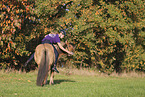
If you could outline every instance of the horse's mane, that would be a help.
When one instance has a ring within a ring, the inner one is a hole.
[[[61,42],[61,44],[65,49],[67,45],[67,44],[63,42]],[[70,44],[74,47],[76,46],[72,43],[68,43]]]
[[[60,51],[63,52],[59,47],[57,44],[54,45],[55,47],[58,51],[59,53]],[[62,42],[60,42],[63,47],[66,48],[67,46],[67,44],[66,43],[61,41]],[[72,43],[68,43],[70,44],[74,47],[76,46]]]
[[[66,43],[62,41],[60,42],[63,47]]]
[[[56,44],[54,44],[54,45],[57,50],[60,50],[59,46]],[[61,44],[65,49],[65,42],[61,42]]]

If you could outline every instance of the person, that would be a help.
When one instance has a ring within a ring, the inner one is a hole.
[[[62,50],[67,53],[71,55],[73,55],[73,52],[71,52],[67,50],[61,45],[60,40],[60,39],[64,38],[65,34],[66,35],[65,31],[61,31],[59,34],[53,33],[51,33],[45,36],[42,40],[42,44],[47,43],[51,44],[54,48],[55,57],[55,61],[53,66],[52,69],[53,70],[58,73],[59,73],[59,72],[56,67],[59,54],[57,50],[56,49],[53,44],[57,44],[61,50]],[[33,53],[30,58],[29,58],[25,64],[25,66],[33,59],[34,55],[34,53]]]

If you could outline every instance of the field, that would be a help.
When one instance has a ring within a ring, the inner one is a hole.
[[[91,73],[89,73],[84,72],[80,71],[84,74],[78,73],[80,74],[68,73],[64,73],[62,70],[60,74],[55,74],[55,76],[54,80],[55,84],[51,86],[47,84],[44,87],[36,86],[36,83],[37,71],[32,71],[28,73],[18,72],[6,72],[0,71],[0,97],[145,97],[145,77],[140,76],[136,77],[137,76],[132,77],[128,76],[120,76],[122,77],[116,76],[107,76],[99,74],[96,75],[92,73],[92,75],[88,75]],[[49,78],[48,81],[49,83]]]

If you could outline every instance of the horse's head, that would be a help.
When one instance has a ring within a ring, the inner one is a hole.
[[[69,43],[66,41],[65,43],[65,47],[68,51],[73,52],[75,51],[75,47],[73,43]]]
[[[74,53],[75,49],[75,48],[74,44],[70,43],[66,42],[68,41],[64,42],[61,41],[61,45],[67,50]],[[56,48],[59,54],[63,55],[64,54],[66,53],[64,52],[60,49],[59,48],[57,45],[54,45]]]

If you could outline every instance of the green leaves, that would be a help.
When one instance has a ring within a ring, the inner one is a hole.
[[[76,12],[80,12],[80,17],[78,18],[73,18],[74,25],[74,29],[72,33],[76,37],[72,37],[72,38],[77,40],[78,46],[76,53],[78,53],[77,59],[78,59],[81,54],[80,61],[81,64],[81,58],[85,59],[89,59],[90,58],[89,62],[91,61],[91,62],[99,66],[100,65],[102,69],[101,70],[107,73],[111,72],[115,70],[119,71],[123,70],[129,67],[127,67],[129,63],[123,59],[126,59],[126,53],[136,50],[134,48],[134,50],[131,48],[137,47],[142,44],[138,43],[136,45],[136,42],[133,31],[136,33],[139,31],[135,32],[135,27],[140,28],[140,27],[143,29],[143,26],[141,27],[141,25],[137,27],[138,26],[134,26],[134,21],[139,22],[138,20],[143,16],[141,16],[139,14],[143,12],[139,12],[140,7],[137,7],[140,5],[142,8],[141,4],[135,5],[136,0],[132,1],[125,1],[121,3],[121,1],[115,2],[113,5],[112,3],[108,1],[104,2],[102,1],[98,2],[101,4],[94,6],[91,5],[92,1],[88,4],[89,6],[86,5],[86,3],[81,3],[78,8],[72,8],[77,10],[74,11]],[[136,56],[133,60],[137,59],[136,62],[130,62],[130,64],[134,64],[134,69],[136,65],[137,66],[138,61],[138,56]],[[122,67],[124,63],[125,65],[126,63],[126,68]],[[88,53],[88,51],[92,53],[93,52],[96,54],[92,54]],[[84,46],[84,44],[89,45],[89,47]],[[120,57],[116,56],[120,53]],[[139,24],[143,22],[141,21],[137,24]],[[78,54],[83,51],[84,53]],[[97,60],[91,60],[92,59],[96,58],[95,59]],[[131,68],[127,70],[132,70],[132,68]],[[140,16],[138,16],[136,15],[137,13]],[[140,0],[139,2],[140,2],[144,3]],[[73,3],[74,7],[75,3]],[[85,61],[83,61],[84,63],[85,65]],[[119,62],[119,66],[117,66],[118,64]],[[95,61],[98,60],[98,62]]]
[[[63,0],[62,1],[56,0],[54,1],[46,0],[26,1],[28,0],[13,1],[7,2],[3,0],[1,6],[2,13],[0,16],[2,21],[1,24],[2,32],[0,42],[2,47],[1,50],[2,59],[9,58],[20,60],[13,63],[19,62],[20,63],[24,61],[19,57],[29,56],[31,52],[33,52],[37,44],[41,43],[41,39],[47,34],[51,32],[54,28],[57,32],[58,31],[63,28],[65,29],[72,28],[67,30],[67,41],[72,42],[76,45],[76,49],[75,54],[73,58],[74,65],[86,67],[93,67],[102,71],[109,74],[114,71],[120,72],[126,70],[128,71],[133,70],[145,70],[144,63],[145,62],[144,58],[145,34],[145,22],[144,17],[145,19],[144,0],[134,0],[126,1],[122,0],[114,1],[107,1],[101,0],[97,1],[91,0],[75,0],[71,1]],[[12,57],[15,55],[15,58]]]

